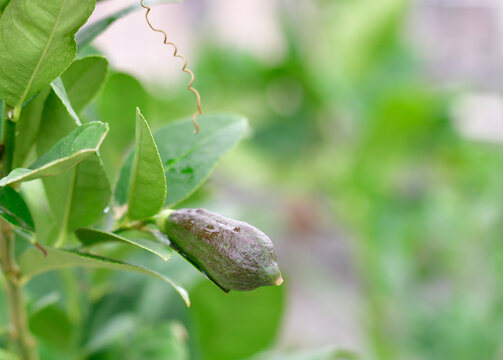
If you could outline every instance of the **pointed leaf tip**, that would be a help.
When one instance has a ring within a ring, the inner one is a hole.
[[[159,152],[147,122],[141,113],[139,108],[137,108],[136,121],[136,145],[129,182],[128,217],[131,220],[138,220],[147,218],[153,216],[159,212],[162,208],[166,194],[166,180]]]

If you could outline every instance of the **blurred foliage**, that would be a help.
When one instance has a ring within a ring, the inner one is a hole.
[[[200,38],[196,85],[201,92],[206,111],[229,111],[249,116],[254,133],[231,157],[233,162],[225,168],[245,179],[259,179],[263,186],[288,188],[329,199],[335,210],[332,216],[355,238],[355,261],[363,290],[365,349],[353,349],[375,359],[497,359],[502,353],[500,332],[503,325],[501,274],[503,270],[503,192],[501,188],[503,157],[501,146],[466,140],[455,130],[449,111],[453,95],[441,90],[426,78],[423,68],[404,39],[403,22],[407,19],[409,2],[402,0],[355,0],[317,1],[310,5],[283,1],[277,12],[287,47],[281,59],[273,64],[264,63],[251,54],[221,46],[205,38]],[[332,348],[296,353],[270,352],[281,326],[287,295],[284,288],[263,289],[250,293],[222,293],[182,260],[167,264],[148,256],[139,260],[159,267],[189,287],[194,306],[188,311],[167,286],[139,275],[77,272],[44,275],[28,286],[31,297],[31,327],[40,340],[45,359],[77,359],[72,349],[83,346],[89,359],[287,359],[320,360],[351,358],[351,353],[341,353]],[[86,119],[110,122],[111,132],[104,145],[105,165],[111,179],[117,179],[117,172],[134,136],[134,108],[139,105],[155,128],[186,114],[193,104],[183,91],[169,92],[166,98],[149,90],[129,74],[112,73],[95,104],[86,110]],[[188,204],[211,201],[210,185],[196,192]],[[75,277],[78,291],[73,291],[67,277]],[[110,246],[110,254],[119,251]]]
[[[284,6],[279,11],[289,48],[281,62],[272,66],[227,48],[203,48],[198,71],[201,90],[211,108],[232,107],[250,116],[255,133],[243,151],[249,151],[262,162],[261,167],[270,173],[267,185],[276,186],[280,182],[285,186],[304,189],[309,195],[324,194],[331,197],[336,210],[333,216],[342,220],[358,241],[355,261],[364,287],[366,329],[370,356],[379,359],[450,359],[497,358],[501,351],[501,341],[498,334],[503,322],[501,307],[503,294],[498,284],[503,247],[499,243],[503,221],[502,193],[500,183],[503,156],[500,146],[467,140],[456,131],[449,113],[453,95],[441,90],[426,78],[422,66],[404,39],[403,27],[409,13],[406,1],[360,1],[317,2],[318,8]],[[247,174],[247,153],[234,157],[246,163],[237,166],[242,177],[253,176],[254,166]],[[305,27],[295,26],[301,17]],[[217,85],[214,80],[215,73],[220,77]]]
[[[284,353],[268,352],[259,354],[251,358],[250,360],[355,360],[359,357],[352,352],[345,350],[341,350],[337,349],[333,346],[328,346],[328,347],[317,349],[311,349],[292,352],[288,353]]]
[[[200,352],[206,360],[228,360],[248,357],[273,344],[280,324],[284,300],[284,287],[273,287],[261,288],[254,291],[245,293],[237,292],[231,292],[226,296],[222,298],[222,292],[212,284],[208,282],[203,282],[191,291],[191,297],[195,304],[191,310],[196,331],[200,345]]]
[[[110,125],[110,131],[102,146],[104,156],[103,161],[109,173],[116,173],[119,169],[121,165],[121,158],[134,139],[135,129],[135,122],[129,120],[132,113],[136,113],[136,107],[141,108],[143,112],[148,114],[147,95],[140,82],[130,75],[118,73],[114,73],[110,77],[97,101],[96,118],[101,119]]]

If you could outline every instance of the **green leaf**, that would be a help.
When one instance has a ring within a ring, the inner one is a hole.
[[[76,235],[81,243],[85,246],[88,247],[109,242],[124,242],[146,250],[160,257],[165,261],[168,261],[174,252],[166,245],[147,239],[147,236],[132,236],[128,233],[119,235],[112,233],[86,228],[80,228],[75,231]]]
[[[80,125],[82,123],[81,122],[72,105],[67,93],[64,85],[63,82],[59,76],[58,78],[54,80],[51,84],[51,86],[54,92],[60,99],[62,103],[65,107],[69,115],[75,120],[76,124]]]
[[[280,327],[284,305],[285,293],[285,287],[265,287],[249,292],[233,292],[226,294],[209,282],[203,281],[191,290],[192,306],[190,313],[194,327],[194,334],[198,335],[199,344],[206,360],[226,360],[243,359],[267,348],[273,343]]]
[[[88,25],[76,34],[76,38],[79,49],[86,46],[91,42],[99,35],[103,32],[112,24],[117,20],[137,10],[143,9],[142,8],[138,1],[135,5],[131,5],[112,14],[100,20]],[[145,3],[150,6],[157,4],[168,3],[179,3],[184,1],[182,0],[152,0]]]
[[[14,168],[23,167],[29,154],[33,147],[40,127],[44,106],[51,90],[51,87],[46,87],[26,104],[22,110],[20,118],[17,123],[16,130],[16,134],[13,164]]]
[[[77,267],[106,269],[135,272],[156,277],[172,285],[180,295],[188,306],[190,306],[190,302],[187,291],[176,284],[167,277],[144,267],[102,257],[81,253],[74,251],[51,248],[46,248],[47,256],[37,249],[32,247],[23,253],[20,257],[19,262],[21,277],[23,283],[28,281],[35,276],[49,271]]]
[[[20,189],[32,215],[35,225],[37,241],[42,244],[46,245],[51,243],[58,233],[54,225],[54,217],[52,213],[48,202],[43,184],[41,180],[34,180],[36,181],[21,183],[20,185]]]
[[[62,83],[67,96],[65,97],[77,114],[89,103],[100,90],[104,83],[108,72],[108,63],[105,58],[98,56],[90,56],[73,61],[71,65],[61,76]],[[22,167],[29,153],[32,148],[39,130],[45,104],[52,89],[47,87],[38,94],[24,106],[19,120],[17,124],[16,145],[14,156],[14,167]],[[55,104],[53,99],[48,105]]]
[[[170,323],[166,322],[159,324],[151,324],[142,319],[138,321],[138,314],[135,314],[137,320],[134,324],[134,329],[125,329],[116,325],[113,333],[119,335],[122,341],[118,341],[117,337],[113,338],[114,342],[109,341],[105,346],[100,347],[105,350],[105,354],[99,353],[108,359],[137,359],[160,360],[172,359],[181,360],[187,360],[191,359],[189,349],[186,343],[185,328],[181,323],[177,322]],[[98,334],[93,333],[93,337],[90,343],[94,341],[101,343],[100,338],[101,332],[96,333]],[[124,317],[125,314],[120,314],[116,318]],[[132,335],[126,338],[125,334]],[[115,318],[110,321],[115,322]],[[125,325],[129,324],[124,321]],[[105,325],[106,328],[110,327]]]
[[[131,351],[135,355],[134,358],[139,359],[160,360],[170,359],[187,360],[191,358],[184,334],[185,332],[179,330],[185,330],[182,324],[178,323],[165,323],[163,324],[138,329],[136,333],[131,347],[125,347],[123,356],[127,356]]]
[[[111,191],[110,184],[99,155],[96,152],[68,171],[43,180],[49,203],[55,218],[55,226],[59,234],[56,238],[56,243],[59,247],[64,243],[68,233],[77,228],[89,226],[101,217],[110,200]],[[62,137],[71,132],[77,126],[74,119],[72,119],[58,97],[52,92],[47,101],[37,143],[37,149],[38,153],[45,151]]]
[[[109,64],[105,57],[98,56],[88,56],[74,61],[71,65],[61,76],[65,88],[74,110],[79,113],[83,110],[86,105],[90,103],[103,86],[107,77]]]
[[[0,15],[1,15],[10,1],[11,0],[0,0]]]
[[[110,127],[110,133],[107,137],[102,147],[102,155],[105,167],[110,174],[114,174],[114,180],[123,158],[124,153],[129,146],[134,143],[135,133],[135,119],[136,107],[140,107],[144,112],[148,109],[149,99],[147,93],[139,81],[130,75],[121,73],[113,73],[108,79],[103,90],[97,99],[97,104],[96,108],[100,120],[108,123]]]
[[[95,154],[79,164],[68,172],[49,178],[45,178],[43,181],[46,192],[51,208],[56,219],[56,227],[60,229],[60,233],[58,237],[58,245],[62,245],[67,234],[80,227],[90,226],[103,215],[103,210],[107,207],[111,195],[110,184],[98,155]]]
[[[134,157],[129,182],[128,213],[129,220],[138,220],[147,218],[155,215],[162,209],[166,193],[166,181],[163,167],[156,144],[153,138],[148,124],[138,108],[137,107],[136,120],[136,144]]]
[[[91,122],[78,127],[73,131],[54,145],[51,149],[31,165],[28,169],[22,168],[15,169],[6,177],[0,179],[0,186],[4,186],[10,184],[18,182],[23,182],[58,174],[71,168],[91,155],[96,152],[103,141],[108,131],[108,125],[100,122]]]
[[[0,190],[0,216],[14,225],[25,229],[29,231],[34,231],[34,222],[27,206],[20,194],[10,187],[2,187]]]
[[[30,328],[34,334],[38,339],[48,343],[59,349],[67,349],[71,343],[73,332],[76,330],[65,312],[57,306],[53,304],[44,307],[30,316]]]
[[[63,72],[70,64],[75,56],[77,48],[74,38],[75,33],[86,21],[94,9],[95,0],[58,0],[44,1],[12,0],[0,19],[0,84],[0,96],[7,104],[20,108],[25,101],[49,84]]]
[[[42,119],[36,141],[36,153],[40,156],[48,151],[61,139],[69,134],[79,126],[79,125],[69,114],[66,108],[59,97],[52,91],[51,91],[46,101],[42,115]]]
[[[60,140],[45,154],[40,157],[30,168],[37,168],[51,163],[57,161],[65,160],[69,157],[74,156],[79,156],[80,153],[94,153],[98,150],[100,145],[103,141],[109,130],[108,125],[98,121],[94,121],[77,127],[69,134]]]
[[[101,327],[91,333],[91,339],[84,347],[85,352],[88,354],[92,354],[104,349],[112,347],[125,338],[129,338],[129,335],[133,334],[137,331],[138,325],[137,320],[132,314],[122,313],[111,318]]]
[[[185,199],[203,183],[214,169],[221,156],[237,144],[247,129],[247,121],[243,117],[228,115],[207,115],[199,117],[198,121],[201,129],[198,134],[193,134],[193,125],[191,119],[171,124],[156,132],[154,136],[165,170],[167,193],[164,205],[169,207]],[[132,165],[132,156],[129,157],[122,168],[115,195],[116,201],[121,205],[127,202],[127,192]]]

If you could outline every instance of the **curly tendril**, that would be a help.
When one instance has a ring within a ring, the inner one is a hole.
[[[174,52],[173,56],[180,58],[184,61],[184,64],[182,70],[190,75],[191,79],[188,85],[188,89],[193,92],[196,96],[197,100],[197,110],[193,116],[193,122],[195,129],[196,135],[199,131],[199,126],[197,122],[197,117],[202,114],[201,101],[200,95],[198,91],[193,87],[195,76],[193,72],[188,68],[188,61],[185,56],[179,53],[177,45],[174,42],[168,41],[168,37],[166,32],[161,29],[155,28],[152,24],[149,18],[149,14],[151,10],[150,6],[145,5],[144,0],[140,0],[141,6],[146,10],[145,17],[146,21],[149,26],[154,32],[158,32],[163,34],[164,38],[163,43],[166,45],[170,45],[174,48]]]

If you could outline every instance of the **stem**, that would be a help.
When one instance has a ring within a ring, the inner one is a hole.
[[[6,293],[9,307],[10,329],[11,340],[15,342],[22,360],[38,360],[38,353],[36,347],[36,343],[30,331],[28,324],[28,319],[25,308],[22,287],[20,284],[20,274],[18,266],[15,259],[14,250],[14,238],[11,229],[11,225],[2,219],[1,224],[0,248],[2,263],[2,268],[6,281]]]
[[[2,219],[0,222],[0,254],[1,264],[5,279],[5,289],[8,302],[8,310],[10,322],[10,334],[11,340],[15,343],[22,360],[38,360],[38,354],[35,341],[31,333],[29,328],[22,287],[20,283],[20,274],[18,264],[17,266],[14,250],[14,238],[11,225]],[[16,124],[8,115],[12,109],[4,105],[3,110],[3,127],[2,136],[3,152],[1,160],[2,174],[8,174],[12,169],[12,162],[14,150]]]
[[[160,231],[164,231],[164,225],[167,219],[174,211],[175,210],[170,209],[166,209],[154,217],[155,222],[157,227]]]

